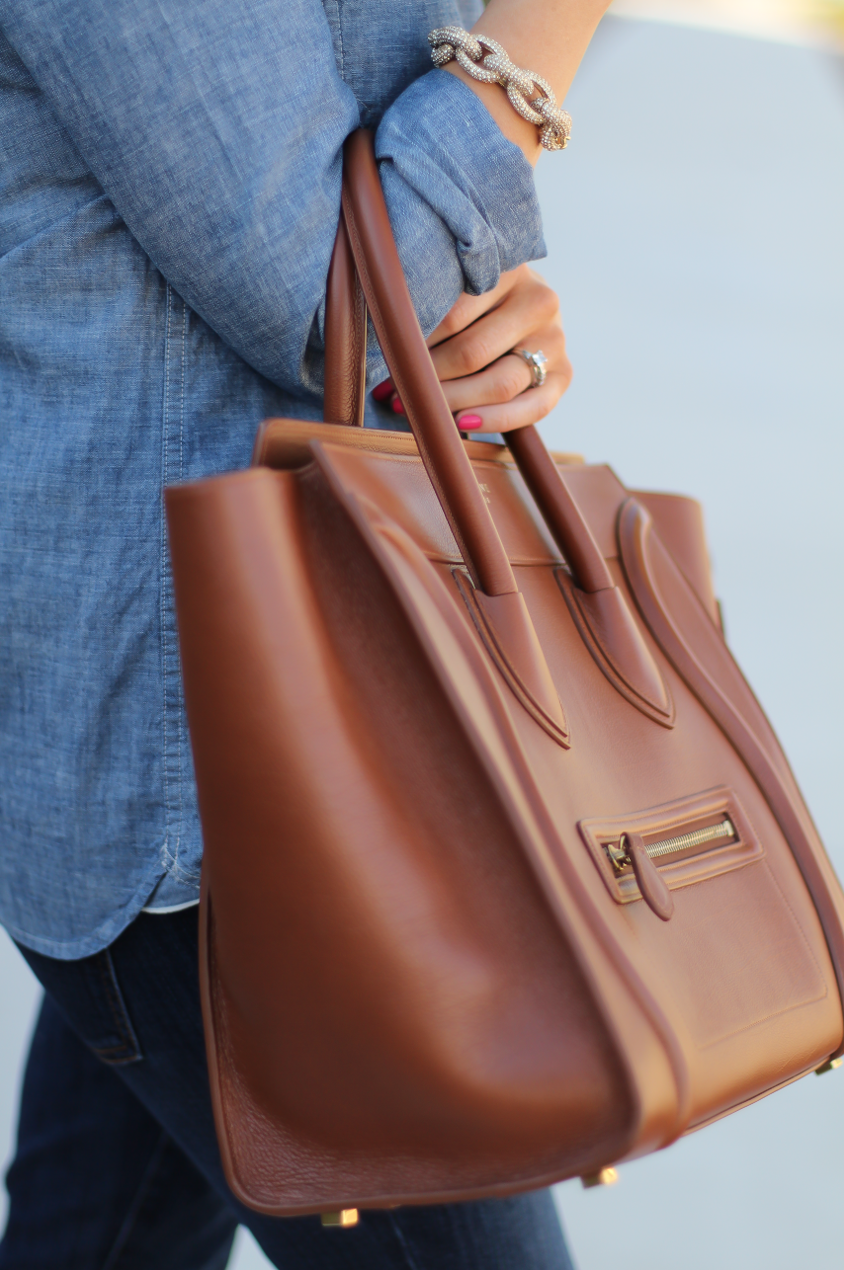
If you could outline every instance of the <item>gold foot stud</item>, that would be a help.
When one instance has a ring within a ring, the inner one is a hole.
[[[839,1068],[844,1062],[844,1058],[840,1057],[830,1060],[821,1066],[816,1071],[815,1075],[821,1075]]]
[[[328,1212],[321,1213],[321,1223],[323,1227],[353,1227],[357,1225],[359,1220],[359,1212],[357,1208],[350,1208]]]
[[[599,1186],[606,1186],[615,1184],[619,1178],[618,1171],[613,1167],[605,1167],[594,1174],[581,1177],[583,1187],[588,1189]]]

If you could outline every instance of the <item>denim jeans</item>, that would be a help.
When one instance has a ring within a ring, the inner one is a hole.
[[[549,1191],[507,1199],[362,1213],[358,1228],[323,1229],[318,1217],[274,1219],[247,1210],[234,1199],[224,1180],[212,1119],[200,1011],[197,969],[197,909],[169,915],[140,915],[108,949],[79,961],[60,961],[20,949],[46,989],[25,1076],[16,1156],[9,1171],[10,1216],[0,1251],[0,1270],[221,1270],[226,1265],[238,1222],[248,1227],[274,1266],[301,1270],[573,1270]]]

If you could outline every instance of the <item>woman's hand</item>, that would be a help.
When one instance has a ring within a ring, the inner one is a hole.
[[[567,357],[557,295],[537,273],[524,265],[502,275],[496,289],[480,296],[462,295],[427,341],[449,405],[461,431],[504,432],[538,422],[549,413],[569,386],[573,373]],[[522,358],[510,352],[514,348],[543,352],[547,360],[545,384],[532,388],[533,371]],[[374,391],[377,400],[389,399],[396,413],[404,413],[389,380]]]

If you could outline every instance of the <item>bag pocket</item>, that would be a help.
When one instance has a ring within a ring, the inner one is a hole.
[[[614,817],[581,820],[578,827],[611,896],[621,905],[643,898],[629,852],[628,839],[635,834],[642,840],[646,853],[669,892],[743,867],[762,858],[764,850],[734,792],[725,786],[654,808]]]

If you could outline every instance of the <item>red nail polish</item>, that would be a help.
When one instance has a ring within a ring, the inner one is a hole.
[[[399,398],[395,398],[392,403],[392,408],[395,413],[403,415],[405,414],[405,409],[402,402]]]
[[[379,402],[386,400],[391,395],[394,390],[391,378],[387,379],[372,389],[372,395],[375,400]]]
[[[466,414],[457,418],[457,423],[458,429],[466,431],[478,429],[483,426],[483,421],[481,417],[475,414]]]

